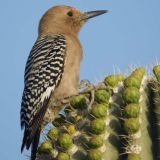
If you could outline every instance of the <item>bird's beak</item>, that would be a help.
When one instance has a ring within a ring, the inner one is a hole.
[[[101,15],[108,12],[108,10],[98,10],[96,11],[84,12],[81,18],[81,20],[87,20],[94,17]]]

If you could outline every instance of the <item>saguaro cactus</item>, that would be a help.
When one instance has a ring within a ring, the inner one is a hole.
[[[39,146],[37,156],[37,160],[112,160],[160,160],[160,65],[154,67],[153,72],[154,70],[155,77],[147,74],[144,68],[136,68],[128,77],[123,75],[110,75],[105,78],[104,81],[94,86],[90,84],[77,95],[71,98],[69,102],[64,105],[63,110],[52,123],[52,126],[46,134]]]

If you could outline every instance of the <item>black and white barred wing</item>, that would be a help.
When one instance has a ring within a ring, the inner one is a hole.
[[[51,94],[58,85],[62,77],[65,62],[66,44],[64,36],[60,35],[56,35],[58,36],[50,37],[45,37],[38,40],[37,41],[32,49],[32,50],[28,58],[28,59],[25,70],[25,86],[22,99],[21,110],[21,128],[25,127],[24,140],[23,141],[22,150],[25,144],[28,149],[29,147],[31,142],[31,137],[35,135],[34,134],[39,126],[47,109],[47,102]]]

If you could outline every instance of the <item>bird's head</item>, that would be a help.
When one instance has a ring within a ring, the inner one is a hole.
[[[55,6],[57,7],[53,7],[46,12],[43,16],[40,22],[39,27],[39,33],[42,34],[46,34],[63,33],[70,32],[68,33],[78,34],[78,33],[87,20],[91,18],[105,13],[109,11],[105,10],[101,10],[88,12],[82,12],[78,10],[75,8],[67,6]]]

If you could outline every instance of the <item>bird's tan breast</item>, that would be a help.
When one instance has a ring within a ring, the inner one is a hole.
[[[55,99],[62,99],[66,97],[68,97],[74,95],[78,93],[78,85],[80,77],[80,66],[82,58],[82,49],[81,45],[79,41],[76,37],[66,36],[66,45],[67,43],[66,52],[66,57],[65,61],[64,72],[61,81],[59,85],[55,90],[54,94],[53,95]]]

